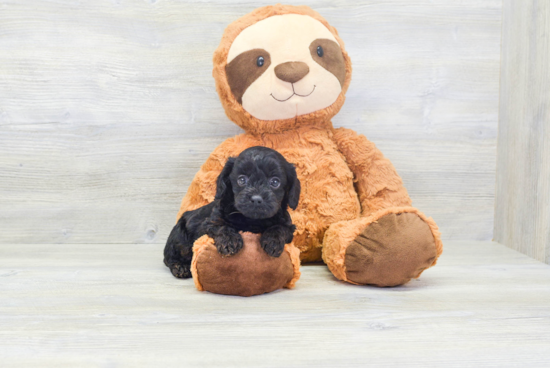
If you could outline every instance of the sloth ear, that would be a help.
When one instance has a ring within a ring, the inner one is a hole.
[[[233,169],[235,161],[235,158],[229,157],[225,165],[217,179],[217,187],[216,192],[215,199],[219,200],[223,199],[230,191],[232,194],[232,186],[229,177]]]
[[[299,180],[297,176],[295,168],[293,164],[288,164],[287,170],[287,181],[288,179],[287,190],[285,195],[288,205],[291,209],[295,210],[298,206],[301,189],[301,185]]]

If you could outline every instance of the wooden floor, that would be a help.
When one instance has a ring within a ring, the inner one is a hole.
[[[324,266],[303,266],[301,279],[296,288],[250,298],[221,296],[195,290],[192,280],[174,279],[161,262],[162,247],[158,245],[0,245],[0,367],[284,367],[345,367],[362,366],[385,367],[550,367],[550,267],[497,244],[484,242],[446,242],[444,253],[437,266],[425,272],[421,278],[402,287],[392,288],[359,287],[338,282]]]

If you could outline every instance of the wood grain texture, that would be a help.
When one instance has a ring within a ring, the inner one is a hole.
[[[324,266],[304,266],[297,288],[249,298],[225,296],[196,291],[192,280],[174,279],[162,262],[162,245],[158,244],[103,244],[16,245],[0,248],[0,355],[2,367],[240,367],[550,367],[548,348],[550,344],[550,267],[496,243],[465,241],[449,241],[437,267],[428,270],[417,280],[396,288],[360,287],[337,281]]]
[[[0,0],[0,243],[163,243],[172,227],[181,200],[193,176],[217,144],[241,131],[225,117],[213,85],[211,57],[227,24],[268,1],[230,1],[20,1]],[[498,84],[501,0],[436,1],[404,0],[375,1],[302,1],[324,15],[339,31],[353,60],[354,75],[345,106],[334,120],[334,125],[353,128],[375,142],[397,167],[416,206],[439,222],[444,238],[488,239],[492,237],[498,100]]]
[[[529,0],[520,2],[505,0],[503,10],[502,63],[501,72],[500,117],[498,137],[497,189],[495,219],[495,239],[500,242],[543,262],[550,263],[550,68],[550,2]]]

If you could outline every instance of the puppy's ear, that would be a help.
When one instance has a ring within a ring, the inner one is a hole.
[[[228,191],[232,191],[231,180],[230,182],[229,176],[234,168],[235,158],[229,157],[217,180],[217,187],[216,191],[215,198],[220,200],[225,197]]]
[[[300,181],[297,177],[296,170],[293,164],[288,164],[287,169],[287,181],[288,179],[287,187],[287,191],[286,193],[288,206],[294,210],[295,210],[298,205],[301,189]]]

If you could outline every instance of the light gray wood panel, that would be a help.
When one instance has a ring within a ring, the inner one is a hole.
[[[520,2],[506,0],[503,9],[503,20],[500,115],[498,138],[497,192],[495,218],[495,239],[538,260],[550,263],[550,69],[550,2],[529,0]]]
[[[161,261],[162,246],[158,244],[122,245],[100,244],[16,245],[0,247],[0,358],[4,367],[139,367],[143,366],[208,367],[516,367],[549,367],[548,347],[550,343],[550,267],[496,243],[449,241],[437,266],[428,270],[417,280],[396,288],[359,287],[337,281],[324,266],[304,266],[296,288],[250,298],[224,296],[196,291],[192,281],[175,279]]]
[[[211,75],[211,57],[227,24],[266,2],[246,1],[30,1],[20,2],[0,0],[0,209],[0,242],[111,243],[164,242],[190,180],[217,144],[241,131],[223,114]],[[389,1],[303,1],[323,14],[339,31],[353,60],[354,75],[345,105],[333,124],[355,129],[377,143],[398,168],[416,205],[438,222],[445,238],[491,239],[493,226],[495,142],[496,137],[501,1],[416,1],[393,0]]]

